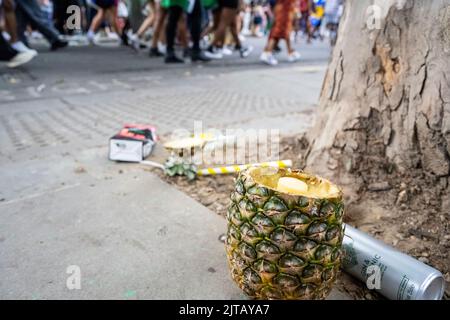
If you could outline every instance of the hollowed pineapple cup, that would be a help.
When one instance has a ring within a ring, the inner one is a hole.
[[[240,173],[236,181],[227,216],[228,225],[226,246],[227,256],[232,278],[247,295],[254,299],[325,299],[330,292],[337,276],[341,260],[341,248],[343,236],[343,227],[342,220],[344,212],[343,196],[341,190],[327,180],[297,170],[268,168],[251,168]],[[302,195],[277,191],[278,180],[283,177],[291,177],[300,179],[310,187],[311,192]]]

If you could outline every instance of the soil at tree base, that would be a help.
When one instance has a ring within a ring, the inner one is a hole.
[[[391,184],[391,181],[379,181],[358,192],[347,200],[344,221],[366,232],[392,246],[440,270],[444,275],[447,284],[444,299],[450,299],[450,258],[449,254],[450,242],[448,218],[441,209],[438,194],[435,190],[423,187],[435,185],[426,180],[430,177],[423,176],[423,185],[409,184],[413,181],[418,182],[417,178],[409,180],[405,179],[401,185]],[[235,175],[202,176],[190,182],[184,177],[167,177],[159,170],[151,170],[158,174],[162,179],[201,203],[217,214],[225,218],[229,201],[229,196],[234,187]],[[303,136],[285,137],[281,138],[280,159],[293,159],[295,169],[304,167],[303,156],[307,151],[308,145],[307,141]],[[335,286],[338,290],[346,292],[355,299],[384,299],[381,295],[369,290],[359,281],[341,271]],[[392,176],[392,181],[396,181],[396,177]]]

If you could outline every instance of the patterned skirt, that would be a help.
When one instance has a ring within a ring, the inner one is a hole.
[[[274,22],[273,26],[271,30],[270,37],[277,40],[282,39],[287,39],[291,33],[293,25],[295,8],[294,9],[295,0],[277,0],[274,10]]]

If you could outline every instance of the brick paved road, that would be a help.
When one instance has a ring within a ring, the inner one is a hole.
[[[38,60],[25,69],[13,72],[6,70],[0,83],[0,159],[26,159],[32,156],[101,145],[125,122],[142,122],[156,124],[160,133],[164,134],[175,128],[181,127],[192,130],[194,120],[202,120],[205,125],[224,126],[237,126],[260,119],[258,126],[270,126],[270,120],[277,119],[276,125],[287,123],[282,129],[289,127],[289,122],[305,116],[304,125],[311,121],[311,112],[318,96],[318,91],[325,71],[328,48],[320,43],[304,49],[304,60],[294,65],[285,65],[278,68],[268,68],[257,63],[257,52],[248,61],[236,57],[220,62],[213,62],[208,65],[166,67],[159,61],[148,59],[144,54],[136,55],[126,48],[73,48],[57,53],[42,53]],[[261,46],[263,42],[254,40],[255,47]],[[70,64],[71,61],[80,61],[80,66]]]
[[[79,166],[89,167],[89,175],[102,180],[118,174],[113,164],[107,160],[108,138],[115,134],[125,122],[149,123],[156,125],[160,134],[166,134],[179,127],[193,131],[194,121],[203,121],[203,125],[222,129],[231,128],[279,129],[285,133],[295,133],[306,130],[312,124],[314,107],[318,97],[330,49],[323,43],[317,43],[311,46],[298,46],[304,59],[295,65],[283,63],[278,68],[269,68],[258,63],[258,52],[264,43],[262,39],[249,39],[256,48],[252,56],[244,60],[237,57],[229,57],[223,61],[202,65],[165,66],[160,60],[149,59],[144,53],[137,55],[127,48],[70,48],[53,54],[41,47],[39,57],[25,68],[13,71],[0,67],[0,175],[2,179],[0,191],[0,201],[19,201],[24,198],[41,195],[82,182],[83,178],[73,172]]]

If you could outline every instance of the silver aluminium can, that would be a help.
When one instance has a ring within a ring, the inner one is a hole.
[[[386,297],[393,300],[441,300],[444,293],[445,282],[441,273],[437,270],[419,261],[348,225],[345,225],[345,230],[343,242],[344,257],[342,266],[345,271],[359,279],[368,285],[368,288],[376,290]]]

